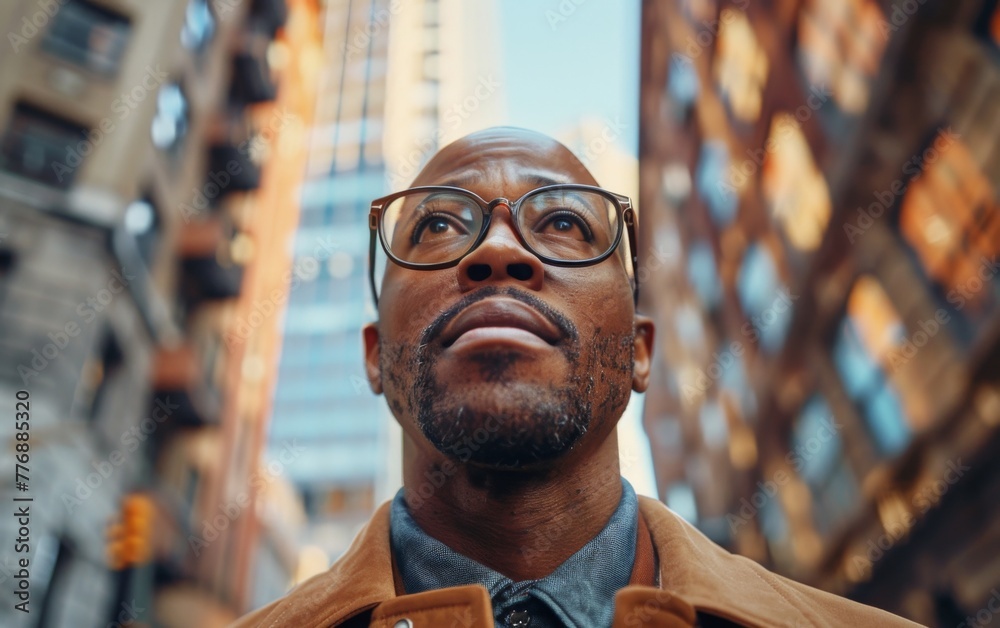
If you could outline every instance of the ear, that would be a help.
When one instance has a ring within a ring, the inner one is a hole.
[[[383,392],[381,379],[380,358],[379,333],[376,323],[367,323],[363,329],[363,337],[365,348],[365,360],[366,374],[372,391],[377,395]]]
[[[653,321],[648,317],[636,313],[635,320],[634,353],[633,378],[633,390],[640,393],[645,392],[648,387],[655,336],[655,329]]]

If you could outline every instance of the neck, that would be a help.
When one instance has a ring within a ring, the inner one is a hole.
[[[409,436],[404,435],[404,483],[406,500],[413,518],[425,532],[454,550],[516,581],[545,577],[597,535],[607,523],[622,498],[616,431],[612,432],[594,451],[574,451],[552,468],[536,471],[495,471],[472,467],[447,458],[435,450],[418,446]]]

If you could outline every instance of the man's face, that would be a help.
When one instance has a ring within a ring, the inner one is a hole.
[[[373,389],[385,394],[391,410],[410,437],[464,463],[503,468],[534,466],[555,460],[572,448],[600,445],[611,432],[627,403],[631,389],[645,390],[652,339],[652,323],[634,313],[631,287],[620,256],[614,255],[596,265],[580,268],[562,268],[543,264],[523,246],[515,232],[508,206],[498,205],[485,240],[455,267],[436,271],[410,270],[388,263],[379,300],[379,322],[365,328],[366,362]],[[504,129],[477,133],[446,147],[425,167],[413,185],[450,185],[468,189],[487,201],[500,197],[514,200],[539,186],[551,183],[597,184],[571,152],[552,140],[530,132]]]

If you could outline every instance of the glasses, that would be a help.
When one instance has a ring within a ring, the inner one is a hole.
[[[420,186],[389,195],[372,201],[369,223],[371,233],[369,266],[371,289],[377,307],[378,301],[375,278],[376,234],[388,258],[397,265],[413,270],[436,270],[455,266],[485,240],[494,208],[502,204],[510,209],[516,234],[526,249],[546,264],[564,267],[583,267],[599,263],[612,255],[621,242],[623,231],[627,230],[633,277],[637,277],[638,265],[635,236],[636,215],[629,198],[594,186],[571,184],[558,184],[540,187],[513,201],[501,197],[488,202],[472,192],[452,186]],[[638,304],[638,281],[633,281],[634,301]]]

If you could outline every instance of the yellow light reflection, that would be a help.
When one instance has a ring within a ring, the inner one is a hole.
[[[798,29],[800,49],[800,61],[809,84],[828,86],[833,93],[833,98],[841,109],[849,113],[858,113],[864,110],[869,99],[870,85],[876,73],[888,38],[883,30],[888,23],[875,0],[811,0],[800,14]]]
[[[765,85],[768,72],[768,56],[758,42],[752,26],[744,13],[732,8],[725,8],[720,15],[720,27],[714,75],[721,92],[728,102],[733,115],[744,122],[751,122],[759,119],[762,103],[762,91]]]
[[[763,192],[772,215],[782,227],[791,244],[799,250],[812,251],[820,244],[831,214],[831,205],[826,181],[814,162],[811,150],[798,122],[790,113],[779,113],[774,117],[767,142],[768,152],[765,158],[762,176]]]

